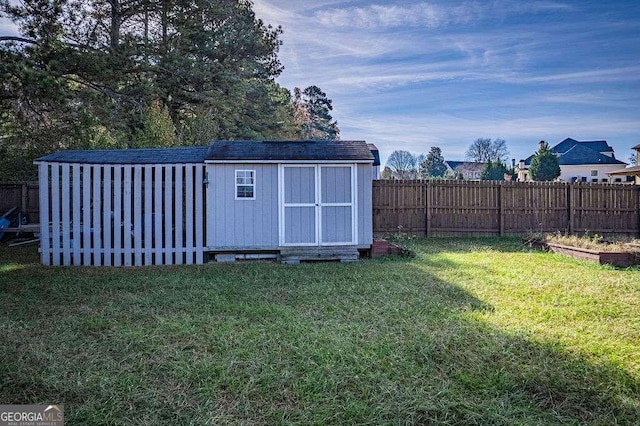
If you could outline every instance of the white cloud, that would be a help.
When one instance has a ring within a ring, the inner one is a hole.
[[[601,69],[586,71],[547,74],[536,76],[523,76],[512,78],[507,78],[506,81],[520,83],[551,83],[578,84],[604,82],[640,81],[640,66],[630,66],[628,67],[620,67]]]
[[[458,6],[444,5],[425,2],[406,6],[390,5],[369,5],[361,7],[333,8],[321,10],[315,13],[315,17],[320,24],[326,27],[338,27],[374,29],[379,29],[420,26],[430,28],[436,28],[454,23],[458,24],[471,21],[476,16],[472,11],[476,8],[471,5]]]

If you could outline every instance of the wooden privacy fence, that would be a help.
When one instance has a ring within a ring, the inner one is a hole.
[[[405,233],[430,236],[465,236],[520,235],[529,232],[560,232],[572,234],[586,233],[640,235],[640,186],[608,184],[571,183],[474,181],[442,180],[378,180],[373,182],[373,218],[374,234]]]
[[[0,215],[11,209],[16,207],[24,213],[26,213],[30,222],[37,222],[39,217],[39,209],[38,182],[25,181],[19,182],[0,182]]]
[[[204,207],[203,164],[162,164],[144,165],[56,163],[40,162],[39,167],[39,186],[47,190],[40,190],[41,256],[43,265],[134,265],[203,263],[204,241]]]

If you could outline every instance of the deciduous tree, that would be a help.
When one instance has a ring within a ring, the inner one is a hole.
[[[506,140],[499,138],[493,140],[489,138],[477,138],[466,151],[465,156],[467,160],[481,163],[498,162],[502,162],[506,161],[509,152],[506,145]]]
[[[388,157],[387,166],[392,172],[395,178],[400,179],[412,179],[416,177],[418,164],[417,157],[405,150],[396,150]]]

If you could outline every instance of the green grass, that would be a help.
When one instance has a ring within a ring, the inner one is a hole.
[[[353,264],[252,264],[133,268],[46,268],[38,266],[32,249],[0,249],[0,329],[0,403],[63,403],[67,424],[507,424],[638,424],[640,411],[640,269],[617,270],[525,248],[516,239],[413,239],[400,242],[417,253],[415,257],[363,261]]]

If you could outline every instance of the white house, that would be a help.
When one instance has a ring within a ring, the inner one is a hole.
[[[628,182],[633,178],[636,185],[640,185],[640,166],[638,162],[638,158],[640,158],[640,143],[632,148],[636,151],[636,161],[635,165],[622,169],[616,170],[609,173],[611,180],[615,182],[620,182],[625,180]]]
[[[567,138],[550,149],[558,156],[560,165],[561,173],[558,179],[562,181],[573,182],[577,181],[584,182],[610,182],[609,173],[618,170],[626,164],[626,163],[615,158],[614,149],[605,141],[578,141],[571,138]],[[524,160],[521,160],[517,168],[519,182],[530,180],[528,171],[533,155]]]

